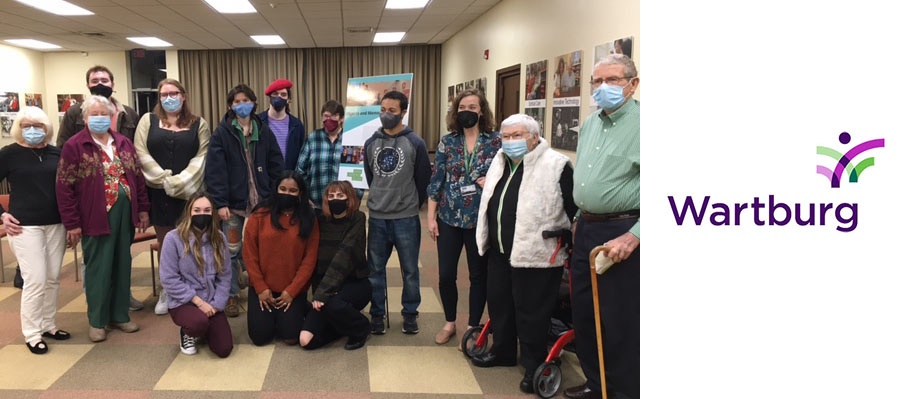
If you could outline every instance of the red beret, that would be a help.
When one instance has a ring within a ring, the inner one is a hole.
[[[289,89],[293,87],[292,82],[286,79],[277,79],[269,85],[265,91],[265,95],[269,96],[274,92],[283,89]]]

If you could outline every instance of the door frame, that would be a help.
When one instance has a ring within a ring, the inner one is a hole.
[[[502,79],[512,75],[520,75],[520,87],[521,85],[521,64],[514,65],[499,69],[496,71],[495,90],[495,108],[494,112],[497,117],[498,125],[501,120],[500,109],[502,94],[501,85],[503,80]],[[519,104],[521,99],[517,97],[517,104]],[[520,90],[517,87],[517,94]],[[503,115],[504,118],[509,115]]]

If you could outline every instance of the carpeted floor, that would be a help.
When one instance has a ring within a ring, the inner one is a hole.
[[[230,320],[236,347],[229,358],[218,359],[202,344],[194,357],[181,354],[178,347],[178,329],[168,316],[156,316],[152,311],[157,299],[152,295],[149,243],[133,245],[133,294],[145,304],[145,310],[132,313],[132,318],[142,329],[130,335],[114,330],[105,342],[94,344],[87,337],[86,305],[80,282],[75,282],[72,250],[66,253],[61,279],[57,325],[74,334],[73,339],[59,343],[49,340],[50,353],[40,356],[32,355],[24,345],[19,316],[20,290],[11,286],[16,263],[5,238],[3,244],[6,280],[0,287],[0,398],[325,398],[508,398],[531,397],[517,390],[523,371],[522,367],[482,369],[474,367],[456,347],[467,319],[468,276],[462,255],[459,276],[460,295],[458,333],[448,345],[434,345],[434,336],[444,323],[438,290],[436,244],[428,237],[423,217],[423,234],[420,258],[421,303],[418,335],[409,336],[400,332],[400,292],[402,284],[396,252],[388,265],[390,328],[385,336],[372,336],[365,348],[355,351],[343,350],[344,339],[316,351],[307,351],[277,343],[262,347],[253,346],[247,334],[245,313]],[[574,354],[565,353],[562,362],[563,388],[584,381]],[[246,289],[241,296],[246,301]]]

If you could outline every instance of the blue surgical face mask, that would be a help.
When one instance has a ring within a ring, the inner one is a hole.
[[[107,133],[111,125],[111,120],[109,116],[89,116],[88,121],[88,127],[91,132],[100,133]]]
[[[180,109],[182,105],[182,101],[180,97],[166,97],[161,101],[161,105],[163,109],[167,112],[172,113],[176,112]]]
[[[46,132],[42,128],[34,127],[28,127],[22,131],[23,137],[28,144],[34,146],[38,145],[42,143],[46,136]]]
[[[254,107],[254,103],[250,102],[243,102],[236,105],[233,105],[232,108],[236,114],[240,118],[244,118],[249,116],[252,112]]]
[[[603,83],[592,92],[592,96],[599,107],[607,111],[611,111],[615,110],[624,103],[625,99],[623,95],[624,88],[616,85],[608,85],[607,83]]]
[[[506,140],[502,142],[502,149],[504,153],[510,158],[514,160],[518,160],[523,158],[529,151],[527,145],[526,139],[520,139],[518,140]]]

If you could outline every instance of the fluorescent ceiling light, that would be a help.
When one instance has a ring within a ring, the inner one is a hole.
[[[62,48],[57,45],[36,40],[32,39],[10,39],[4,41],[14,45],[19,46],[37,49],[57,49]]]
[[[249,1],[250,0],[203,0],[220,13],[227,14],[256,13],[257,11]]]
[[[16,0],[19,2],[32,7],[51,13],[58,15],[74,16],[81,15],[93,15],[94,13],[90,11],[63,0]]]
[[[172,46],[172,44],[160,39],[156,37],[128,37],[127,39],[135,43],[148,47],[168,47]]]
[[[278,35],[252,35],[251,38],[259,44],[262,45],[278,45],[285,44],[285,41]]]
[[[388,0],[385,7],[387,9],[409,9],[424,8],[429,0]]]
[[[377,32],[374,37],[374,43],[393,43],[401,41],[404,36],[406,32]]]

